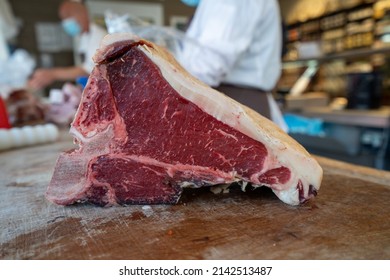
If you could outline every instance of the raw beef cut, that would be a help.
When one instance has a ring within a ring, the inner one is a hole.
[[[240,182],[244,191],[248,182],[254,187],[267,186],[285,203],[296,205],[316,195],[322,179],[322,169],[306,150],[266,118],[209,87],[188,74],[165,49],[146,41],[127,34],[107,35],[94,57],[96,65],[91,74],[70,131],[79,146],[78,150],[62,153],[57,161],[53,176],[46,194],[49,200],[58,204],[67,205],[79,202],[88,202],[100,205],[177,203],[184,187],[199,187]]]

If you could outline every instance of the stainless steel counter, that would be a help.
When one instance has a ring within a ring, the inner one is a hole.
[[[310,152],[318,155],[327,157],[352,163],[381,169],[390,170],[390,107],[382,107],[376,110],[353,110],[349,109],[341,110],[334,110],[329,107],[308,107],[303,110],[295,113],[304,117],[321,119],[324,123],[324,135],[318,136],[308,135],[296,133],[290,133],[292,137],[302,144]]]
[[[329,107],[309,107],[298,113],[303,116],[319,118],[326,122],[329,122],[338,124],[369,127],[380,128],[385,128],[390,127],[390,107],[386,106],[381,107],[381,108],[373,110],[356,110],[354,109],[334,110]]]

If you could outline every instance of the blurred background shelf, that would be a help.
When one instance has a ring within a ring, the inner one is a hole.
[[[367,48],[357,49],[345,51],[338,53],[323,55],[315,57],[311,57],[293,60],[283,60],[283,67],[287,66],[298,67],[307,66],[310,61],[317,61],[318,63],[327,62],[334,60],[342,59],[357,58],[366,58],[373,55],[378,54],[390,54],[390,47],[385,47],[381,48]]]

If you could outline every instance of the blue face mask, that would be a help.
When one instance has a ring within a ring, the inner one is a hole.
[[[198,5],[200,1],[201,0],[181,0],[183,3],[189,6],[194,7],[198,6]]]
[[[69,36],[74,37],[80,34],[81,34],[81,27],[77,21],[73,18],[67,18],[62,21],[62,26],[64,30]]]

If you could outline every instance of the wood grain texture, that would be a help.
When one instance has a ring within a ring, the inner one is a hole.
[[[62,139],[53,144],[8,151],[0,154],[0,259],[7,259],[390,259],[390,173],[319,158],[325,172],[322,186],[316,199],[297,208],[282,203],[267,187],[251,193],[234,192],[229,194],[214,195],[206,189],[186,191],[178,205],[162,205],[101,208],[91,205],[57,206],[47,201],[44,195],[59,153],[73,147],[70,137],[62,134]]]

